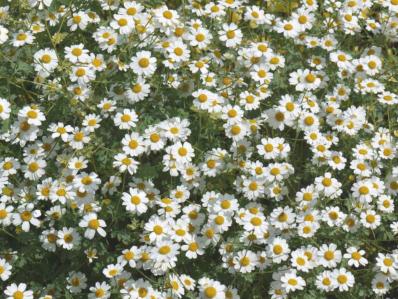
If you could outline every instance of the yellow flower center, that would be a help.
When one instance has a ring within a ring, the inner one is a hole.
[[[374,223],[376,219],[376,217],[374,215],[370,214],[366,216],[366,221],[369,223]]]
[[[220,206],[224,209],[229,209],[231,206],[231,204],[229,200],[222,200]]]
[[[264,70],[262,69],[257,72],[257,73],[260,78],[265,78],[267,74],[268,73]]]
[[[52,244],[56,242],[57,238],[58,237],[54,234],[51,233],[47,235],[47,238],[48,242]]]
[[[8,212],[4,209],[1,209],[3,210],[0,210],[0,220],[4,219],[8,216]]]
[[[235,32],[232,30],[228,30],[226,33],[227,38],[229,39],[233,39],[235,36]]]
[[[393,260],[390,258],[385,258],[383,262],[384,265],[388,267],[391,267],[393,264]]]
[[[250,258],[246,256],[240,259],[240,265],[244,267],[248,266],[250,263]]]
[[[13,163],[9,161],[5,162],[3,165],[3,169],[5,170],[9,170],[13,167]]]
[[[207,165],[209,169],[213,169],[216,165],[216,161],[214,160],[208,160],[207,163]]]
[[[187,149],[183,147],[182,147],[178,149],[178,154],[181,156],[186,156],[188,153]]]
[[[322,184],[326,187],[330,187],[332,184],[332,180],[329,178],[325,178],[322,180]]]
[[[314,118],[311,116],[307,116],[306,118],[305,116],[304,123],[308,126],[310,126],[314,124]]]
[[[66,190],[62,188],[61,188],[57,190],[56,193],[57,195],[62,197],[66,195]]]
[[[91,177],[90,176],[86,176],[82,178],[81,181],[84,185],[90,185],[93,181]]]
[[[346,275],[340,274],[339,276],[338,274],[337,280],[340,284],[344,284],[346,283],[348,279]]]
[[[92,64],[96,67],[100,67],[102,64],[102,60],[98,58],[94,58],[92,62]]]
[[[161,235],[163,232],[163,228],[159,225],[155,225],[153,228],[154,233],[157,235]]]
[[[100,227],[99,220],[97,219],[93,219],[88,222],[88,227],[94,230],[96,230]]]
[[[324,258],[328,261],[329,261],[333,259],[334,259],[334,252],[329,250],[324,253]]]
[[[52,60],[50,55],[46,54],[45,54],[41,57],[40,61],[43,63],[47,64],[51,62],[51,60]]]
[[[207,298],[213,298],[217,295],[217,291],[216,288],[210,286],[210,287],[205,288],[204,293]]]
[[[123,256],[125,260],[129,261],[133,259],[134,257],[134,253],[130,251],[127,251]]]
[[[237,125],[233,125],[231,128],[231,134],[233,135],[237,135],[241,132],[241,128]]]
[[[308,83],[313,83],[316,79],[315,75],[314,75],[311,73],[309,73],[305,78]]]
[[[123,27],[127,25],[128,23],[128,21],[126,19],[122,18],[118,20],[118,25],[121,27]]]
[[[180,236],[184,236],[186,233],[187,232],[183,229],[177,229],[176,232],[177,235]]]
[[[274,245],[273,248],[273,253],[277,255],[281,254],[283,250],[282,246],[280,245]]]
[[[175,55],[180,56],[184,55],[183,54],[183,49],[182,49],[178,47],[177,46],[174,50]]]
[[[288,23],[284,25],[284,30],[289,31],[293,29],[293,25],[289,23]]]
[[[331,284],[331,280],[329,278],[325,277],[322,281],[322,284],[326,286],[332,285]]]
[[[196,41],[201,42],[205,40],[205,35],[201,33],[197,34],[195,37]]]
[[[70,234],[65,234],[63,238],[66,243],[71,243],[73,240],[73,236]]]
[[[73,21],[75,24],[79,24],[80,23],[82,18],[80,17],[82,16],[75,16],[73,17]]]
[[[160,139],[160,138],[159,134],[155,133],[154,133],[150,135],[150,139],[152,143],[153,142],[155,143],[159,141]]]
[[[358,261],[359,260],[362,258],[361,254],[358,252],[353,252],[351,256],[352,256],[353,259]]]
[[[288,281],[288,285],[289,284],[293,286],[295,286],[299,283],[298,282],[296,279],[292,278],[291,277]]]
[[[167,19],[172,19],[173,15],[171,11],[167,10],[163,12],[163,17]]]
[[[250,221],[253,226],[259,226],[263,223],[262,222],[261,218],[257,217],[252,217]]]
[[[283,113],[281,112],[277,112],[275,115],[275,119],[280,122],[284,121],[285,117]]]
[[[272,168],[270,172],[273,176],[276,176],[280,174],[280,169],[275,167],[276,168]]]
[[[78,68],[75,73],[77,77],[82,77],[86,75],[86,73],[85,69],[81,68]]]
[[[288,215],[286,213],[282,212],[283,213],[279,214],[278,219],[279,222],[286,222],[288,219]]]
[[[101,288],[100,288],[95,291],[95,295],[97,298],[101,298],[104,297],[105,293],[105,291]]]
[[[369,188],[366,186],[361,186],[359,189],[359,193],[362,195],[367,195],[369,192]]]
[[[29,110],[27,113],[27,117],[32,119],[36,119],[38,117],[38,113],[34,110]]]
[[[307,23],[308,19],[305,15],[301,15],[298,19],[298,21],[301,25],[302,23],[302,25]]]
[[[33,162],[29,164],[28,167],[29,171],[32,172],[36,172],[39,168],[39,164],[35,162]]]
[[[193,243],[190,243],[188,247],[189,251],[193,251],[193,252],[198,250],[198,248],[199,248],[197,243],[195,242],[191,242]]]
[[[307,192],[303,194],[303,199],[306,201],[310,201],[314,198],[313,197],[312,193]]]
[[[255,182],[251,182],[248,187],[250,187],[248,188],[252,191],[256,191],[258,188],[258,184]]]
[[[328,213],[330,219],[335,220],[338,218],[338,213],[334,211],[332,211]]]
[[[19,291],[14,292],[13,295],[13,299],[23,299],[24,297],[24,296],[23,292],[22,292],[18,290]]]
[[[133,16],[137,13],[137,11],[135,7],[131,7],[127,9],[127,13],[128,15]]]
[[[135,195],[133,196],[132,196],[130,200],[132,204],[137,205],[141,203],[141,200],[139,196]]]
[[[139,66],[142,68],[147,68],[149,66],[150,62],[148,58],[141,58],[138,62]]]
[[[171,252],[171,250],[170,246],[166,245],[163,245],[165,246],[160,247],[158,252],[163,255],[166,255]]]
[[[23,41],[27,39],[27,35],[24,33],[19,33],[16,38],[18,41]]]
[[[217,225],[222,225],[224,222],[224,217],[219,215],[220,216],[216,216],[214,220]]]

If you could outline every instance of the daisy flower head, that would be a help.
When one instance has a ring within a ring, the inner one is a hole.
[[[24,299],[33,299],[34,297],[33,295],[33,291],[28,289],[26,284],[24,283],[17,284],[15,283],[11,283],[13,284],[7,286],[4,290],[4,294],[5,294],[7,299],[23,298]]]
[[[11,106],[8,100],[5,99],[0,97],[0,118],[1,120],[5,120],[9,118],[11,110],[10,108]]]
[[[156,19],[156,21],[161,29],[165,30],[169,27],[174,27],[178,24],[179,20],[179,16],[177,11],[169,9],[166,5],[160,7],[154,11]]]
[[[319,87],[321,83],[321,79],[319,77],[316,72],[306,69],[298,69],[297,71],[290,73],[289,84],[294,85],[297,91],[311,90],[315,90]]]
[[[3,26],[0,26],[0,44],[4,44],[8,39],[8,33],[9,33],[8,29]]]
[[[387,276],[382,274],[383,273],[378,273],[372,280],[372,291],[377,295],[386,295],[390,288],[390,284]]]
[[[277,237],[272,240],[272,241],[273,242],[268,245],[268,253],[270,258],[272,258],[273,262],[276,263],[280,263],[288,259],[290,251],[288,244],[286,240],[278,237]]]
[[[212,36],[210,32],[206,29],[202,27],[198,28],[193,28],[189,34],[189,42],[191,46],[196,47],[200,49],[204,49],[210,44],[212,40]]]
[[[96,233],[98,233],[101,237],[105,237],[106,236],[106,232],[104,229],[105,226],[106,228],[106,224],[104,220],[100,219],[98,219],[98,217],[95,213],[91,213],[89,214],[84,216],[82,220],[80,221],[79,226],[86,229],[84,236],[89,239],[93,239]]]
[[[0,259],[0,279],[3,281],[7,281],[11,274],[12,267],[5,259],[1,258]]]
[[[134,25],[134,19],[128,15],[121,14],[117,14],[113,16],[114,20],[112,21],[111,21],[110,25],[114,30],[118,30],[120,34],[124,35],[128,35],[129,34],[133,31]]]
[[[148,199],[145,192],[138,190],[140,189],[130,188],[128,193],[126,192],[123,193],[122,196],[123,205],[125,206],[127,211],[130,212],[136,213],[139,215],[144,213],[148,210],[147,204],[149,200]]]
[[[198,285],[200,293],[199,294],[200,298],[207,299],[212,299],[210,298],[219,299],[225,298],[225,291],[226,287],[219,282],[215,280],[207,278],[208,277],[204,277],[198,280]]]
[[[89,60],[89,52],[86,48],[85,50],[84,44],[76,44],[78,45],[73,45],[65,48],[64,53],[65,51],[65,58],[69,60],[71,62],[75,64],[80,63],[87,63]]]
[[[87,286],[87,279],[85,274],[81,272],[75,272],[73,271],[68,274],[67,280],[68,284],[66,287],[70,293],[74,294],[77,293],[81,293],[83,289],[85,289]]]
[[[306,283],[304,279],[296,274],[296,271],[293,270],[293,271],[285,273],[281,278],[282,287],[286,290],[287,293],[293,292],[297,290],[303,290],[306,285]]]
[[[72,69],[70,76],[70,80],[73,82],[77,82],[80,85],[85,85],[91,83],[89,82],[93,80],[96,78],[95,71],[91,66],[73,66]]]
[[[337,288],[337,284],[336,281],[332,275],[332,271],[330,271],[326,270],[317,275],[316,280],[316,287],[320,290],[327,292],[330,292]]]
[[[331,244],[323,244],[319,250],[318,252],[319,264],[325,267],[326,268],[335,268],[340,261],[341,261],[342,257],[341,251],[337,249],[337,245],[333,243],[329,243]]]
[[[90,299],[101,298],[105,299],[110,298],[111,294],[110,293],[111,286],[109,285],[105,282],[99,283],[101,282],[96,282],[95,285],[89,288],[90,292],[91,292],[88,297]]]
[[[351,272],[348,271],[344,268],[339,268],[341,269],[336,269],[332,271],[332,276],[336,282],[337,287],[340,292],[349,290],[349,289],[353,287],[355,283],[355,279]]]
[[[61,229],[63,230],[58,231],[57,237],[57,245],[67,250],[69,250],[76,249],[79,244],[80,244],[81,238],[79,234],[74,228],[69,228],[65,227]]]
[[[126,136],[122,139],[123,149],[124,152],[132,157],[138,156],[145,152],[146,148],[145,142],[143,137],[139,134],[135,132],[133,132],[133,133],[125,135]]]
[[[28,124],[36,126],[40,126],[45,119],[45,115],[40,111],[39,107],[32,105],[34,106],[26,106],[18,112],[18,117],[27,121]]]
[[[138,117],[134,109],[124,109],[121,111],[116,113],[114,120],[115,125],[120,129],[122,129],[127,130],[135,127],[138,120]]]
[[[27,44],[31,44],[34,42],[35,38],[35,37],[30,31],[26,31],[20,30],[14,34],[14,38],[12,43],[14,47],[19,47],[23,46]]]
[[[358,249],[355,247],[349,247],[343,257],[347,259],[348,259],[348,265],[356,267],[365,266],[368,264],[368,260],[365,257],[365,251],[360,249]]]
[[[143,100],[149,96],[150,92],[150,85],[146,83],[146,82],[143,78],[139,77],[136,81],[132,82],[128,87],[126,93],[127,98],[133,103],[135,103]]]
[[[297,37],[301,28],[301,27],[297,21],[295,20],[278,20],[275,30],[279,33],[284,34],[282,35],[286,38],[293,38]]]
[[[27,203],[29,204],[24,204],[18,207],[17,211],[13,216],[13,222],[12,220],[13,225],[18,226],[20,225],[23,231],[27,232],[30,230],[31,226],[32,225],[38,228],[41,224],[40,220],[38,219],[41,215],[41,211],[36,209],[37,210],[33,209],[36,207],[31,203]]]
[[[68,19],[67,24],[69,27],[71,31],[75,31],[78,29],[85,30],[89,22],[89,20],[88,16],[85,12],[81,11],[75,14],[74,14]]]
[[[55,51],[51,49],[47,48],[45,48],[45,49],[37,51],[34,55],[34,59],[36,63],[35,67],[36,71],[42,74],[42,76],[47,76],[57,68],[58,64],[58,58]]]
[[[138,75],[139,76],[149,77],[155,73],[156,69],[156,58],[152,56],[152,53],[148,51],[141,51],[136,53],[137,54],[133,57],[132,57],[130,66],[134,73]]]
[[[241,31],[236,24],[232,23],[228,24],[224,24],[223,23],[222,28],[223,29],[218,32],[219,36],[219,39],[224,42],[225,42],[226,46],[226,47],[233,48],[237,46],[241,43],[243,35]]]

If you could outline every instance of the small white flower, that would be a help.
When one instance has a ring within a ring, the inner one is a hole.
[[[147,208],[148,199],[145,193],[144,192],[134,188],[130,188],[128,194],[127,192],[123,192],[122,196],[123,204],[126,208],[127,211],[131,212],[136,213],[139,215],[144,213],[147,211],[148,207]]]
[[[84,218],[80,221],[79,226],[85,228],[86,228],[86,230],[84,234],[85,237],[92,240],[97,232],[100,236],[104,237],[106,236],[106,232],[104,229],[105,226],[106,228],[106,224],[104,220],[98,218],[97,214],[93,213],[84,216]]]

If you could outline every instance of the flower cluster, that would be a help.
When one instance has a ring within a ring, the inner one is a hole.
[[[395,203],[398,193],[398,91],[397,86],[398,0],[304,0],[298,1],[206,0],[92,0],[14,0],[0,7],[0,243],[0,288],[6,299],[97,298],[192,298],[215,299],[260,298],[372,298],[397,294],[398,280],[398,221]]]

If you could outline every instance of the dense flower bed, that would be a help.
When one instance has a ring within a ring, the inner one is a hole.
[[[278,1],[230,0],[175,0],[171,1],[149,0],[13,0],[1,2],[0,13],[0,297],[9,299],[54,298],[243,298],[373,298],[385,296],[398,297],[398,223],[395,203],[398,193],[397,139],[398,135],[398,0],[282,0]]]

